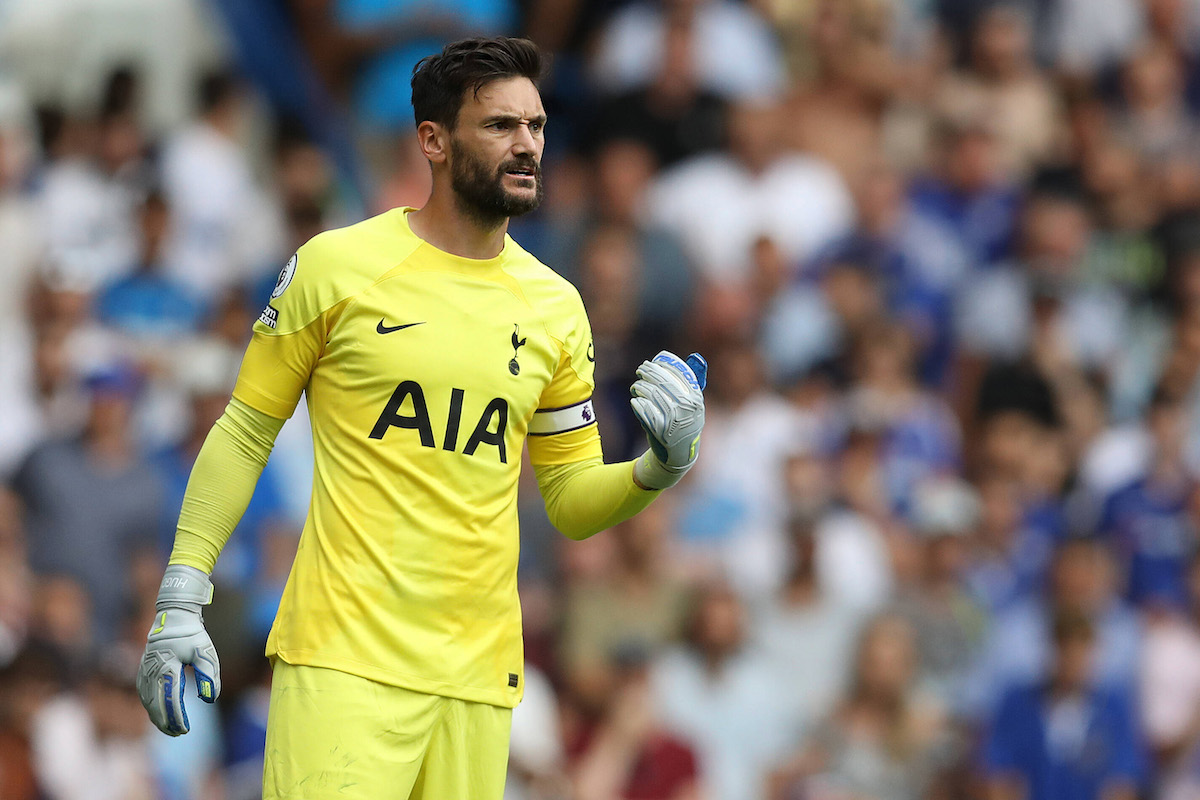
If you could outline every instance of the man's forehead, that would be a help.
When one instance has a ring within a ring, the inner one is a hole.
[[[496,115],[517,115],[525,119],[545,115],[544,110],[538,89],[530,79],[522,77],[514,77],[491,81],[480,88],[478,92],[466,91],[462,112],[478,118],[483,118]]]

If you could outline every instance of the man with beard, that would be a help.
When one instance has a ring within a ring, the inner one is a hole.
[[[693,465],[703,421],[704,360],[662,352],[638,368],[631,402],[651,447],[635,461],[604,465],[591,400],[594,358],[588,321],[577,290],[506,237],[508,219],[538,207],[545,117],[537,88],[542,56],[527,39],[474,39],[455,43],[417,65],[412,82],[418,139],[432,168],[433,192],[423,209],[398,208],[358,224],[315,236],[287,263],[253,333],[229,407],[207,437],[192,472],[139,678],[140,695],[156,726],[172,735],[187,733],[183,665],[191,664],[201,699],[212,703],[220,691],[219,662],[199,613],[213,596],[208,574],[246,504],[278,431],[304,391],[313,428],[316,469],[310,511],[267,648],[274,669],[265,754],[264,798],[501,798],[512,709],[523,694],[523,661],[517,589],[517,484],[522,445],[526,443],[551,520],[570,538],[583,538],[638,513]]]

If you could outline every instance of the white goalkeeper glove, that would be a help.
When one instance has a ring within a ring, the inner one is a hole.
[[[137,675],[137,686],[140,698],[152,721],[163,732],[173,736],[187,733],[190,728],[183,700],[185,685],[184,665],[191,665],[197,685],[197,695],[208,704],[216,701],[221,689],[220,668],[216,650],[203,624],[200,607],[211,603],[213,588],[208,576],[200,570],[182,565],[171,565],[166,568],[156,603],[156,616]]]
[[[706,387],[707,362],[697,353],[688,356],[686,361],[667,351],[661,351],[650,361],[643,362],[637,370],[638,379],[631,387],[631,405],[634,413],[647,435],[650,447],[634,464],[634,479],[640,486],[650,489],[663,489],[676,484],[691,467],[697,458],[700,435],[704,424],[704,403],[702,391]]]

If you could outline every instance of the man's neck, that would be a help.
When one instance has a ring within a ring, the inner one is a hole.
[[[472,259],[487,259],[497,257],[503,248],[509,219],[505,218],[497,225],[491,225],[478,219],[467,213],[456,203],[452,191],[439,192],[436,186],[425,206],[408,214],[409,226],[418,237],[438,249],[451,254]]]

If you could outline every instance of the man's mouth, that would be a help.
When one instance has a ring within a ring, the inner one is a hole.
[[[534,177],[536,173],[536,167],[532,166],[515,166],[506,170],[506,174],[519,177]]]

